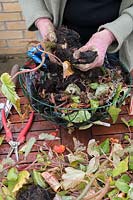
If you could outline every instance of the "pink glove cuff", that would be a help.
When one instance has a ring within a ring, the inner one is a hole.
[[[51,23],[50,19],[43,17],[39,18],[35,21],[35,25],[39,30],[40,26],[41,26],[45,23]]]
[[[105,29],[103,30],[102,30],[104,37],[104,38],[109,45],[114,41],[116,40],[114,34],[113,36],[112,32],[108,31],[110,30]]]

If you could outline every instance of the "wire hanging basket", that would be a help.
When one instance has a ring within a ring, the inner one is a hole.
[[[49,101],[46,97],[45,99],[45,94],[42,98],[42,94],[40,95],[39,87],[35,85],[37,85],[37,82],[40,86],[42,84],[43,86],[45,79],[45,84],[49,75],[49,71],[45,70],[46,64],[45,62],[43,69],[39,69],[36,73],[30,72],[32,73],[24,73],[19,75],[19,81],[22,88],[24,94],[28,99],[30,104],[33,108],[36,111],[44,118],[57,124],[65,127],[69,127],[71,126],[75,128],[83,127],[91,125],[98,121],[100,121],[109,117],[109,115],[108,110],[110,106],[114,104],[114,98],[116,98],[115,94],[117,90],[118,89],[115,89],[112,96],[104,105],[100,105],[96,107],[87,107],[81,106],[83,107],[74,106],[70,107],[62,106],[65,104],[56,105],[56,103]],[[130,86],[132,83],[131,77],[127,67],[122,64],[122,63],[115,60],[111,61],[111,65],[115,66],[119,63],[123,76],[124,74],[125,80],[126,90],[121,92],[117,98],[117,103],[115,100],[115,105],[116,107],[120,107],[130,92]],[[35,61],[31,61],[27,66],[27,64],[20,69],[22,70],[27,68],[31,68],[31,62],[33,66]],[[119,84],[116,85],[119,86]],[[106,64],[105,67],[106,69]],[[77,102],[76,105],[78,104]]]

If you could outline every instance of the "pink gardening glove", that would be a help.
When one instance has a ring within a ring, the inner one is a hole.
[[[47,41],[48,40],[52,42],[57,40],[56,37],[55,30],[54,32],[54,27],[50,19],[46,18],[40,18],[36,20],[35,24],[38,29],[39,30],[44,41]]]
[[[107,50],[110,44],[114,41],[115,41],[115,37],[114,36],[109,30],[105,29],[99,32],[95,32],[97,33],[93,34],[89,41],[82,47],[74,52],[74,55],[73,53],[74,58],[78,59],[79,57],[80,52],[84,52],[90,50],[98,51],[97,52],[98,56],[96,58],[93,63],[87,64],[80,64],[76,67],[79,69],[83,71],[86,71],[95,67],[99,67],[103,65],[104,61],[104,58]]]

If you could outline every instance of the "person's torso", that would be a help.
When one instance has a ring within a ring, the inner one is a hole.
[[[92,34],[94,34],[97,30],[99,26],[112,21],[116,19],[118,17],[121,0],[68,0],[64,11],[63,24],[66,25],[68,26],[66,27],[73,29],[79,33],[81,37],[81,41],[82,43],[86,43],[88,41]]]

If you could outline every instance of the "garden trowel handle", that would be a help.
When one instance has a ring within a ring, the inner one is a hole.
[[[16,63],[12,68],[11,71],[10,75],[11,75],[12,78],[19,70],[19,67]],[[18,76],[16,76],[13,80],[14,84],[16,85],[17,84]]]

